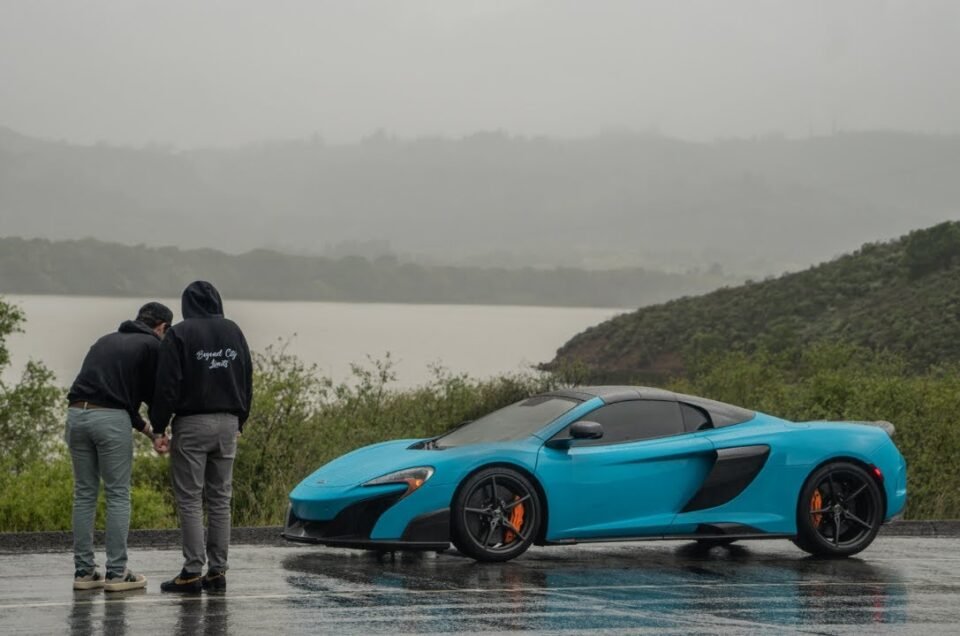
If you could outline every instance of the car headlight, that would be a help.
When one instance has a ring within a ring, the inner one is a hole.
[[[369,481],[363,484],[365,486],[373,486],[391,484],[407,484],[407,490],[403,495],[404,497],[410,494],[422,486],[434,473],[434,469],[428,466],[405,469],[387,474]]]

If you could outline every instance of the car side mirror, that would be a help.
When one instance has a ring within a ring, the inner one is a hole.
[[[599,439],[603,437],[603,431],[602,427],[599,423],[590,421],[577,421],[569,428],[569,437],[561,438],[555,438],[547,441],[545,446],[553,449],[564,450],[569,448],[573,442],[583,439]]]
[[[591,421],[577,421],[570,427],[570,435],[572,439],[599,439],[603,437],[604,432],[601,424]]]

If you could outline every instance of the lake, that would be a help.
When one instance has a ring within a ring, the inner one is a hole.
[[[430,365],[439,364],[452,371],[482,378],[526,369],[533,364],[552,359],[556,349],[576,333],[625,311],[621,309],[511,306],[389,304],[361,303],[242,301],[225,300],[225,313],[242,327],[252,349],[259,352],[281,340],[287,342],[287,350],[308,362],[317,364],[321,372],[337,381],[349,379],[351,363],[366,363],[367,357],[382,358],[389,352],[394,361],[398,387],[416,386],[430,380]],[[21,307],[26,313],[25,333],[13,335],[8,342],[13,366],[3,375],[6,382],[17,378],[28,359],[40,360],[55,372],[61,385],[71,383],[89,346],[101,335],[115,329],[123,320],[134,317],[139,306],[149,299],[67,296],[6,295],[5,300]],[[180,299],[159,299],[173,309],[179,320]]]

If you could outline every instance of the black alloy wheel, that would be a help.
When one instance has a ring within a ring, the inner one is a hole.
[[[479,561],[500,562],[515,558],[528,549],[538,534],[542,517],[542,505],[536,490],[527,477],[515,470],[504,467],[493,467],[474,474],[460,488],[454,504],[452,521],[453,541],[460,552]]]
[[[839,461],[825,465],[810,475],[802,490],[797,510],[798,534],[794,541],[796,545],[805,551],[818,556],[841,557],[853,555],[868,547],[875,537],[883,520],[883,497],[876,479],[860,466],[852,463]]]

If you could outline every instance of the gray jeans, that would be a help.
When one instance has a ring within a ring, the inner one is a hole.
[[[226,571],[231,527],[232,472],[237,443],[238,421],[236,416],[222,413],[177,417],[173,422],[171,448],[172,480],[181,527],[184,568],[188,573],[199,574],[206,560],[209,569]],[[208,532],[204,542],[203,511],[204,502],[207,510]]]
[[[74,477],[73,523],[75,569],[91,572],[95,567],[93,536],[95,515],[101,479],[103,480],[106,497],[106,566],[108,572],[122,573],[127,565],[127,539],[130,516],[130,490],[133,450],[132,428],[129,414],[123,410],[70,408],[67,415],[66,436],[72,460]]]

